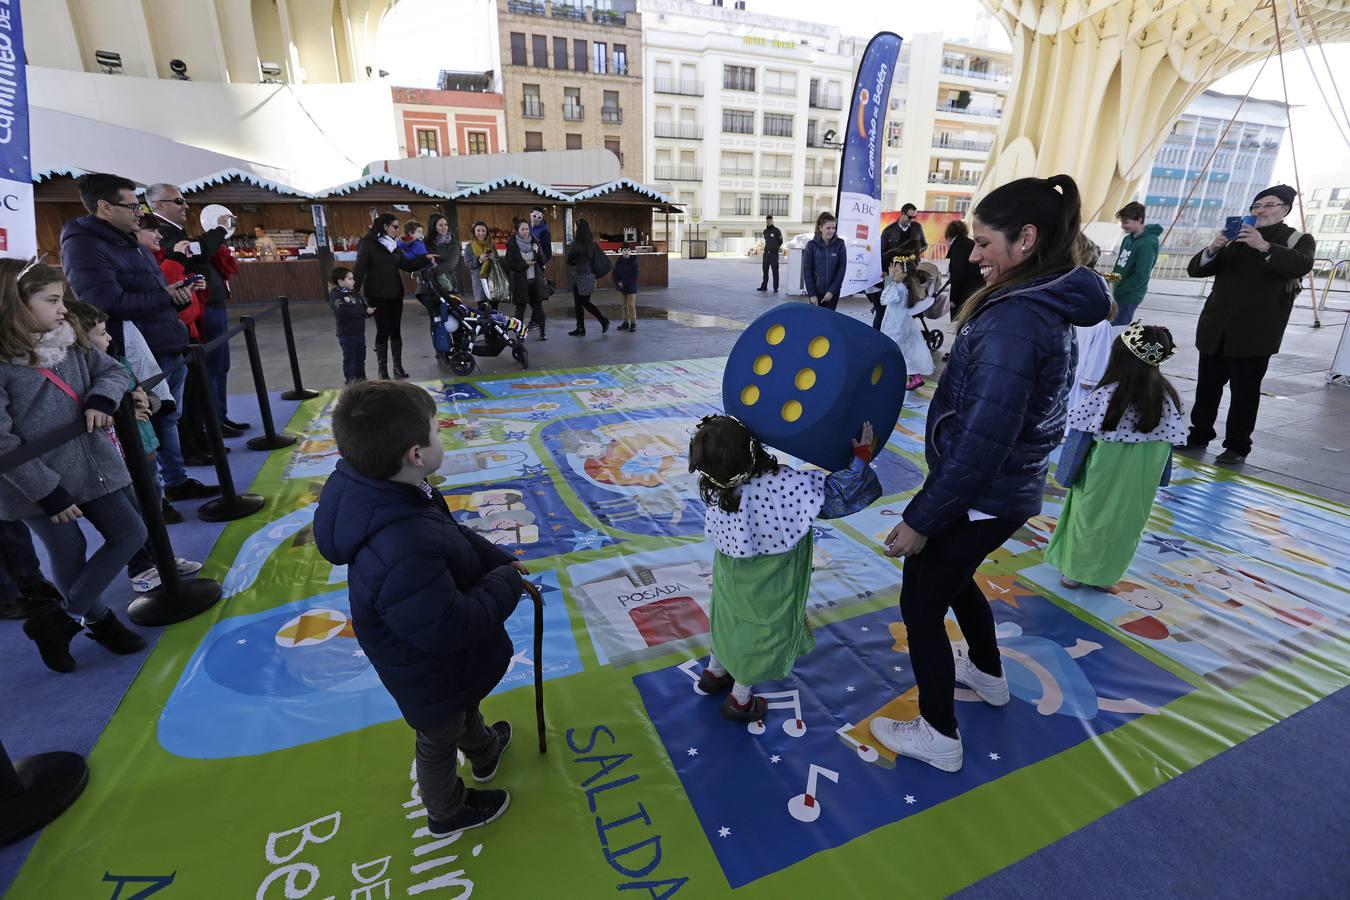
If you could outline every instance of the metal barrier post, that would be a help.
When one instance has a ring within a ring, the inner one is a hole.
[[[55,819],[79,797],[88,782],[88,768],[81,754],[67,751],[57,751],[39,754],[13,762],[0,741],[0,846],[12,843],[36,831]]]
[[[201,520],[209,522],[230,521],[246,517],[260,510],[265,502],[264,498],[255,494],[238,495],[233,481],[220,428],[219,416],[207,386],[205,352],[200,344],[191,344],[189,348],[190,365],[195,367],[199,377],[194,380],[198,387],[197,396],[190,401],[200,404],[205,413],[206,428],[219,484],[222,492],[221,496],[202,504],[196,513]]]
[[[256,334],[256,319],[251,316],[241,317],[241,322],[244,326],[244,337],[264,431],[263,435],[257,436],[247,441],[249,449],[269,451],[294,444],[298,437],[288,433],[277,434],[270,405]]]
[[[162,517],[161,498],[156,481],[157,476],[151,471],[145,450],[141,442],[133,405],[128,395],[114,412],[114,420],[118,437],[147,530],[153,558],[161,579],[160,586],[139,596],[128,608],[128,617],[139,626],[164,626],[189,619],[214,606],[222,597],[221,586],[215,581],[204,578],[182,579],[177,570],[175,554]]]
[[[282,394],[281,398],[290,401],[312,399],[320,394],[316,391],[304,388],[302,381],[289,307],[289,301],[287,297],[283,296],[277,299],[280,306],[283,329],[293,381],[293,389]]]

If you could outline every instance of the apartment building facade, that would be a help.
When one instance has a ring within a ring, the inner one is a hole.
[[[491,90],[447,90],[395,86],[391,88],[400,157],[475,155],[508,152],[503,96]]]
[[[644,176],[643,119],[643,27],[635,0],[580,0],[493,0],[491,20],[494,70],[501,73],[499,88],[505,102],[506,144],[514,151],[608,149],[619,158],[623,175],[640,181]]]
[[[643,4],[644,34],[645,182],[678,201],[686,213],[672,219],[668,237],[657,227],[657,239],[668,239],[673,250],[695,233],[714,251],[740,251],[752,248],[764,228],[764,216],[772,214],[786,237],[809,229],[820,211],[835,209],[843,126],[854,75],[866,41],[841,35],[838,28],[754,13],[717,3],[688,0],[648,0]]]
[[[890,101],[885,134],[882,193],[883,210],[896,210],[906,203],[934,212],[966,212],[984,172],[1012,81],[1012,55],[975,39],[953,39],[941,33],[920,33],[904,42]]]
[[[1317,237],[1317,257],[1334,262],[1350,260],[1350,169],[1308,177],[1303,184],[1305,192],[1303,204],[1306,217],[1303,229]],[[1340,279],[1350,279],[1350,269],[1342,265],[1337,274]],[[1324,262],[1318,268],[1324,271],[1328,266]]]
[[[1282,102],[1247,98],[1207,90],[1188,106],[1160,147],[1137,196],[1146,206],[1150,218],[1167,228],[1174,221],[1167,243],[1171,248],[1186,249],[1207,245],[1229,216],[1245,214],[1256,191],[1269,186],[1286,131],[1286,107]]]

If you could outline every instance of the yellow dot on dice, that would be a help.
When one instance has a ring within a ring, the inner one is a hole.
[[[803,368],[795,375],[795,385],[797,389],[803,391],[810,390],[814,385],[816,381],[816,374],[811,368]]]
[[[752,384],[745,387],[742,391],[740,397],[742,403],[746,406],[753,406],[758,400],[760,396],[760,392],[758,387]]]
[[[781,343],[785,339],[786,333],[785,328],[781,325],[773,325],[768,330],[766,336],[767,343],[775,346]]]
[[[871,383],[874,385],[878,384],[883,374],[883,366],[879,364],[873,368],[871,375]]]
[[[801,417],[802,411],[802,404],[794,399],[785,403],[782,408],[781,414],[783,419],[788,422],[795,422]]]
[[[808,354],[813,358],[823,358],[829,351],[830,347],[829,340],[825,337],[821,336],[813,339],[808,346]]]
[[[773,359],[767,355],[761,355],[754,360],[753,369],[756,375],[762,376],[766,375],[771,371],[773,364]]]

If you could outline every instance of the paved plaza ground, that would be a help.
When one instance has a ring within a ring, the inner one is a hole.
[[[586,338],[567,337],[574,324],[571,293],[558,293],[548,303],[549,341],[529,343],[532,369],[557,369],[609,364],[725,356],[743,327],[779,298],[755,291],[760,275],[758,257],[742,259],[670,260],[671,288],[645,291],[638,296],[640,328],[633,336],[613,330],[603,336],[594,320],[588,323]],[[1326,383],[1326,375],[1346,322],[1350,296],[1334,292],[1321,316],[1322,327],[1314,330],[1310,294],[1304,291],[1285,337],[1281,354],[1271,360],[1253,450],[1243,470],[1250,475],[1340,502],[1350,502],[1350,390]],[[1181,349],[1164,368],[1188,404],[1193,399],[1198,355],[1192,342],[1206,284],[1198,281],[1155,281],[1139,316],[1171,329]],[[310,387],[331,387],[341,384],[341,358],[327,307],[320,303],[296,303],[294,316],[304,381]],[[449,372],[438,367],[427,336],[427,319],[420,305],[410,299],[404,309],[405,365],[414,380],[428,380]],[[271,323],[259,327],[260,346],[269,388],[286,387],[290,377],[280,328]],[[253,391],[247,363],[237,340],[230,393]],[[607,317],[620,315],[620,297],[612,290],[600,290],[594,300]],[[865,298],[846,298],[839,309],[861,318],[871,318]],[[479,360],[485,374],[515,369],[505,352],[500,358]],[[368,373],[375,374],[372,324]],[[1211,452],[1223,449],[1216,440]]]

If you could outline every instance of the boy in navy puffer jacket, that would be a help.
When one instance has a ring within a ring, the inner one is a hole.
[[[351,269],[344,267],[334,267],[330,274],[331,289],[328,300],[336,320],[336,330],[343,357],[343,372],[345,383],[349,385],[366,379],[364,365],[366,354],[366,318],[373,315],[376,311],[355,291],[355,276]]]
[[[349,597],[353,627],[360,646],[416,734],[416,774],[431,833],[441,835],[490,823],[504,812],[510,799],[506,790],[467,790],[457,773],[457,749],[470,759],[475,782],[491,781],[513,733],[507,721],[486,727],[478,706],[506,673],[514,650],[504,625],[520,598],[527,569],[506,552],[453,520],[443,498],[426,480],[444,461],[435,404],[426,391],[412,384],[390,381],[361,382],[347,388],[333,415],[334,434],[342,459],[322,490],[315,521],[315,539],[322,556],[335,565],[348,565]]]

